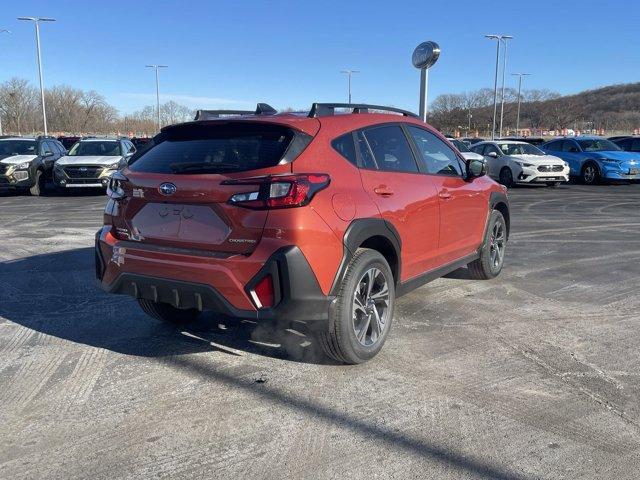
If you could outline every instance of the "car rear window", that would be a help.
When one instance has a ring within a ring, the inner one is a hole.
[[[186,174],[238,172],[271,167],[277,165],[285,154],[294,136],[294,132],[286,126],[244,122],[220,124],[206,123],[180,125],[166,130],[154,138],[153,146],[135,155],[129,168],[140,172]]]
[[[333,140],[332,143],[333,148],[337,151],[351,163],[357,167],[357,160],[353,137],[353,133],[347,133]]]

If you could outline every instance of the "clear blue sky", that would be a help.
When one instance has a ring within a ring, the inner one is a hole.
[[[191,107],[242,108],[264,100],[277,108],[309,106],[312,101],[346,101],[346,78],[338,72],[346,68],[362,70],[353,80],[353,101],[386,104],[417,110],[418,71],[409,63],[413,47],[423,40],[436,40],[443,50],[439,62],[431,69],[429,100],[441,93],[459,92],[493,85],[495,43],[483,38],[485,33],[504,33],[516,36],[510,45],[508,72],[525,71],[535,75],[526,79],[525,88],[548,88],[565,94],[605,85],[640,81],[640,2],[634,1],[452,1],[327,1],[323,0],[273,1],[161,1],[66,1],[6,0],[0,10],[0,27],[12,30],[12,35],[0,35],[0,81],[16,76],[37,82],[33,25],[15,20],[17,16],[54,16],[58,22],[42,25],[43,60],[46,86],[64,84],[100,92],[123,113],[154,103],[154,79],[152,70],[143,68],[146,63],[162,63],[170,66],[160,74],[163,100],[172,99]]]

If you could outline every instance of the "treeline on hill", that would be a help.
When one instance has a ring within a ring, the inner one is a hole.
[[[540,134],[544,131],[557,130],[568,128],[581,131],[594,130],[609,132],[631,132],[640,127],[640,83],[615,85],[587,91],[568,96],[561,96],[556,92],[545,90],[526,90],[522,92],[522,100],[520,120],[520,129],[530,129],[531,134]],[[459,94],[439,95],[430,106],[429,121],[437,128],[444,132],[460,131],[465,134],[469,126],[469,114],[471,114],[471,132],[476,131],[481,135],[486,135],[491,129],[493,110],[493,89],[485,89]],[[517,106],[517,90],[506,88],[503,126],[506,132],[515,133]],[[498,102],[498,119],[500,110]],[[500,92],[497,101],[500,102]]]
[[[583,131],[592,130],[627,132],[640,128],[640,83],[609,86],[565,97],[550,90],[526,90],[522,92],[520,129],[529,129],[532,136],[551,129],[556,131],[566,128]],[[45,96],[49,131],[53,133],[86,134],[115,134],[152,135],[156,130],[156,115],[155,106],[148,106],[132,114],[122,115],[96,91],[86,91],[62,85],[46,89]],[[429,122],[443,132],[452,133],[456,131],[466,135],[468,129],[485,136],[491,129],[493,110],[493,89],[485,88],[465,93],[440,95],[431,103],[429,111]],[[0,112],[4,133],[26,134],[43,131],[39,90],[24,79],[15,78],[0,84]],[[161,105],[161,123],[166,125],[194,119],[194,110],[170,101]],[[510,88],[505,90],[504,129],[506,133],[515,132],[517,105],[517,91]]]
[[[86,91],[63,85],[45,89],[48,130],[53,133],[84,134],[119,134],[150,135],[155,134],[157,127],[157,116],[155,106],[148,106],[131,114],[119,115],[117,109],[108,103],[103,96],[94,91]],[[43,131],[40,92],[25,79],[14,78],[0,84],[0,113],[4,132],[14,134],[28,134]],[[170,100],[161,105],[161,123],[165,125],[194,119],[194,110]]]

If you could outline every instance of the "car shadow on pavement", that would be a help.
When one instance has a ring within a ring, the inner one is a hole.
[[[166,324],[145,315],[132,298],[104,293],[95,282],[92,247],[38,255],[0,263],[0,316],[38,332],[75,342],[130,355],[154,357],[218,350],[231,355],[241,355],[245,352],[292,361],[311,363],[332,364],[321,351],[320,346],[303,321],[284,324],[277,322],[262,322],[258,323],[220,316],[206,311],[197,321],[180,325]]]
[[[484,478],[503,480],[523,480],[529,477],[509,471],[503,466],[438,445],[422,434],[390,428],[385,425],[359,418],[342,409],[331,407],[322,399],[283,390],[263,380],[248,379],[234,374],[213,356],[188,354],[219,350],[235,356],[248,352],[302,362],[319,362],[315,351],[307,348],[316,344],[300,331],[303,324],[282,326],[220,319],[212,315],[204,315],[202,320],[190,326],[177,327],[160,323],[144,315],[128,297],[105,294],[96,286],[93,277],[93,248],[83,248],[33,256],[0,263],[0,316],[29,329],[62,339],[124,354],[155,358],[158,363],[206,383],[223,384],[257,397],[263,401],[348,430],[365,439],[375,439],[388,454],[412,455],[442,465],[449,471],[459,472],[461,477]]]

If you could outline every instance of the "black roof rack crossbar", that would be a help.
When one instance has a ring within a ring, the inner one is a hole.
[[[391,107],[377,105],[345,103],[313,103],[308,117],[330,116],[334,115],[337,108],[351,109],[353,114],[367,113],[371,110],[387,111],[401,114],[404,116],[419,118],[415,113],[409,111]]]
[[[207,120],[220,118],[222,116],[231,116],[254,115],[273,115],[277,113],[276,109],[265,103],[258,103],[255,110],[197,110],[196,115],[194,120]]]

